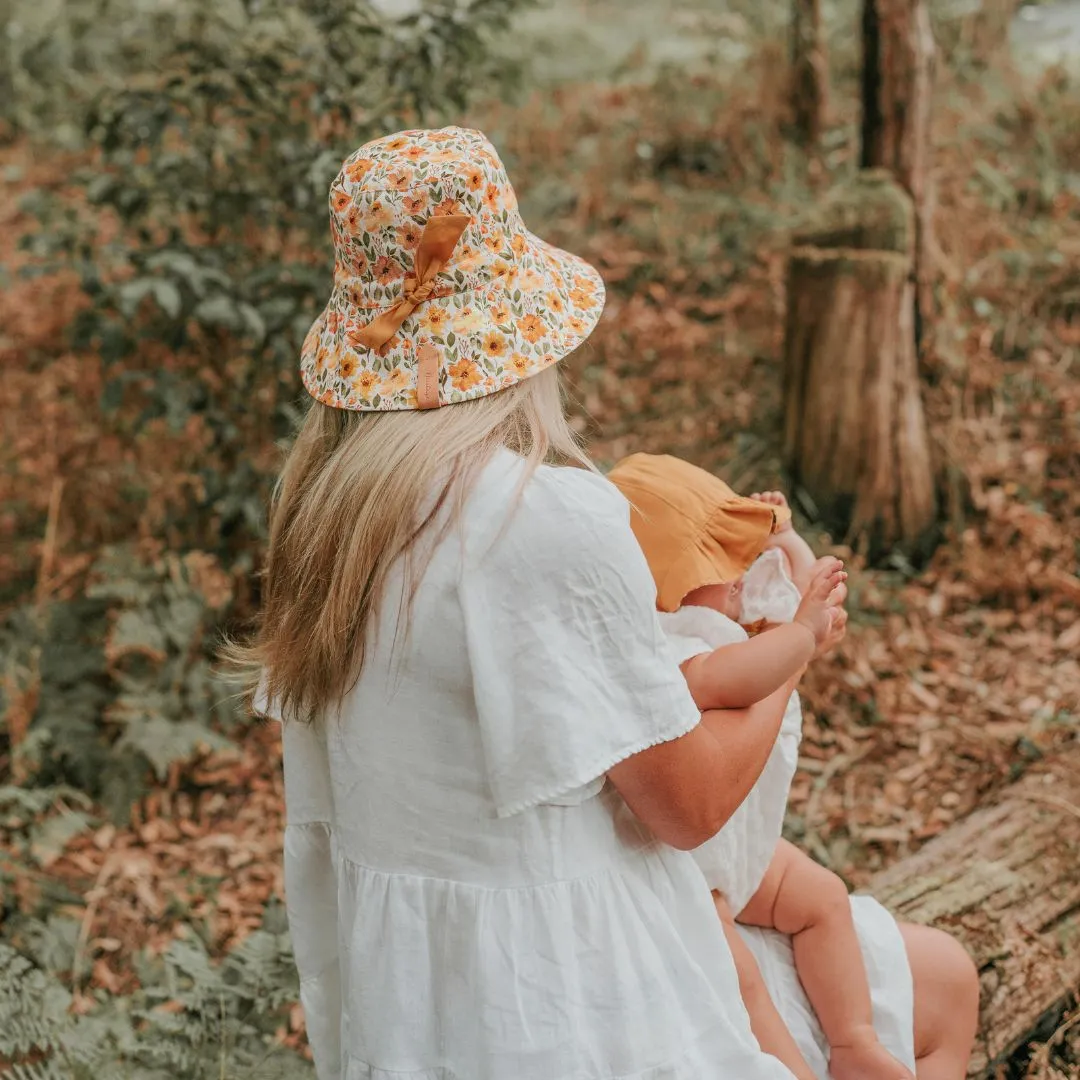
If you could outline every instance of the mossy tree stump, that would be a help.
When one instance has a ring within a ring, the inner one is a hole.
[[[922,556],[934,539],[937,511],[931,455],[921,399],[915,348],[912,267],[914,231],[912,201],[885,171],[868,171],[832,194],[809,227],[796,235],[788,266],[784,372],[784,450],[793,478],[815,502],[824,524],[837,536],[864,549],[872,560],[897,550],[912,558]]]
[[[935,203],[930,162],[931,149],[930,128],[935,52],[930,16],[924,0],[863,0],[862,23],[863,61],[861,87],[861,164],[864,169],[887,169],[913,199],[916,225],[912,273],[917,286],[914,294],[916,343],[921,339],[925,322],[933,315],[933,216]]]
[[[1005,1061],[1026,1043],[1052,1034],[1066,1004],[1080,992],[1080,749],[1040,765],[1002,793],[994,804],[979,810],[877,876],[867,890],[903,920],[934,925],[955,935],[968,949],[979,968],[982,990],[980,1031],[968,1076],[983,1078],[998,1076]]]

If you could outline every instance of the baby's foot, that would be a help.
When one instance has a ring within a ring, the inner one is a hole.
[[[849,1046],[833,1047],[830,1052],[829,1071],[834,1080],[915,1080],[914,1074],[886,1051],[876,1038],[870,1041]]]

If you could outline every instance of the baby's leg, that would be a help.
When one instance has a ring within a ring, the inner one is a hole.
[[[738,932],[729,906],[720,893],[713,892],[714,902],[736,965],[741,995],[749,1015],[753,1032],[763,1051],[777,1058],[800,1080],[816,1080],[813,1072],[805,1060],[771,999],[753,954]]]
[[[831,1047],[830,1072],[840,1080],[850,1077],[865,1080],[910,1080],[912,1074],[883,1049],[874,1030],[869,988],[846,887],[841,880],[788,843],[781,841],[759,890],[738,917],[738,921],[750,925],[770,927],[792,936],[797,973]]]

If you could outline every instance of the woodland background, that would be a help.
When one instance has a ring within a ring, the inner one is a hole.
[[[858,167],[859,10],[853,0],[824,5],[832,93],[820,153],[808,156],[794,136],[786,77],[789,10],[781,0],[711,2],[430,0],[391,7],[352,0],[4,0],[0,23],[0,1072],[18,1079],[310,1077],[281,902],[281,783],[276,730],[251,721],[214,665],[222,631],[241,632],[256,607],[268,495],[283,447],[303,407],[295,366],[299,343],[327,289],[330,266],[325,191],[343,156],[369,136],[416,123],[465,122],[488,131],[507,162],[529,224],[596,263],[610,286],[610,303],[592,343],[570,362],[577,423],[601,466],[637,449],[683,454],[744,490],[784,484],[781,387],[785,251],[818,196]],[[939,53],[932,116],[939,277],[919,375],[941,501],[942,542],[924,564],[888,556],[872,568],[819,529],[812,502],[795,494],[800,523],[825,547],[852,558],[851,632],[838,655],[809,677],[805,744],[788,822],[789,836],[858,887],[1078,741],[1080,458],[1080,75],[1046,52],[1080,36],[1076,9],[1048,7],[1049,35],[1011,10],[937,3],[931,8]],[[997,1070],[1016,1077],[1080,1076],[1074,1014],[1065,1010]]]

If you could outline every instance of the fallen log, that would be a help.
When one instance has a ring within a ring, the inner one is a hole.
[[[1004,791],[993,804],[972,814],[913,854],[874,877],[868,891],[904,920],[938,926],[959,938],[972,953],[980,969],[982,992],[980,1033],[969,1077],[989,1078],[1017,1050],[1037,1037],[1046,1037],[1080,986],[1080,747],[1038,767]]]

